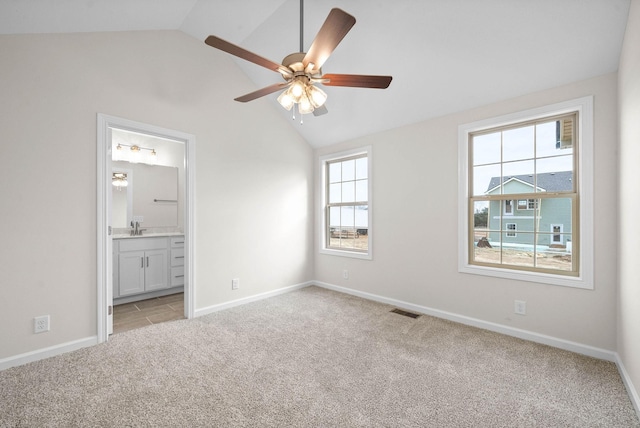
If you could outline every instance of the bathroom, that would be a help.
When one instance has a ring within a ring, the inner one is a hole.
[[[113,272],[113,334],[161,322],[184,318],[184,279],[185,253],[184,248],[185,152],[183,143],[150,135],[113,128],[111,132],[111,172],[112,178],[111,217],[113,248],[112,266]]]

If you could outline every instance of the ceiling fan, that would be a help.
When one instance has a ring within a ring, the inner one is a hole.
[[[322,74],[321,68],[330,55],[356,22],[353,16],[337,8],[332,9],[307,52],[303,52],[303,0],[300,0],[300,51],[286,56],[280,64],[265,58],[215,36],[211,35],[205,40],[206,44],[213,47],[281,74],[285,81],[274,84],[234,99],[240,102],[248,102],[269,94],[285,89],[278,98],[278,102],[286,109],[290,110],[297,104],[300,115],[312,113],[317,117],[328,112],[324,104],[328,96],[314,84],[320,83],[326,86],[335,86],[386,89],[390,84],[392,77],[388,76],[343,74]]]

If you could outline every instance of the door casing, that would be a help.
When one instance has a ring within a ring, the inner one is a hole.
[[[110,234],[111,200],[111,129],[118,129],[145,134],[176,141],[185,145],[185,202],[184,207],[185,263],[185,287],[184,316],[189,319],[194,317],[195,307],[195,180],[195,135],[104,114],[98,112],[97,119],[97,281],[97,332],[98,344],[107,341],[112,327],[112,311],[108,308],[113,304],[112,289],[112,238]]]

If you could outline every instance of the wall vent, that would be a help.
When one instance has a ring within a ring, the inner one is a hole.
[[[390,312],[405,316],[412,318],[415,318],[413,319],[420,317],[420,314],[418,314],[406,311],[397,308],[390,311]]]

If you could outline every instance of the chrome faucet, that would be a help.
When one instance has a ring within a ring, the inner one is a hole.
[[[146,230],[148,229],[146,229],[140,228],[140,226],[139,222],[136,222],[135,225],[135,235],[140,236],[142,236],[142,232]]]
[[[133,221],[130,222],[132,229],[130,233],[130,236],[141,236],[143,231],[148,230],[146,229],[140,228],[140,224],[136,220],[135,225]]]

